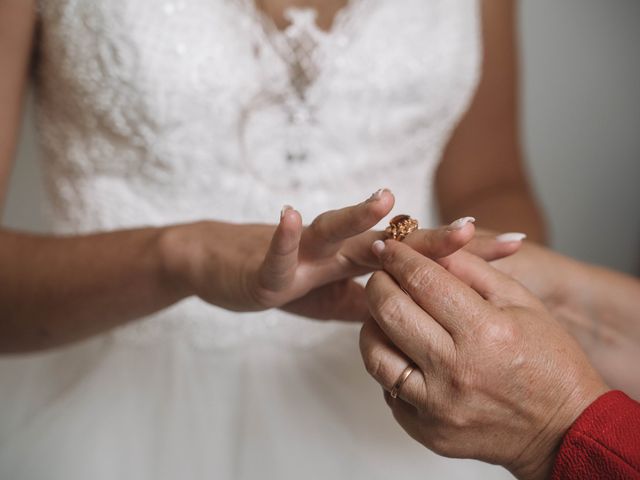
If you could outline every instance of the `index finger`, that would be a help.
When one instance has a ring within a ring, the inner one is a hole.
[[[492,307],[485,299],[470,287],[450,273],[440,265],[432,260],[423,256],[408,246],[395,241],[375,242],[373,249],[378,255],[384,270],[395,279],[398,284],[412,297],[414,301],[443,327],[454,339],[461,336],[473,325],[484,321],[491,312]]]
[[[431,258],[438,258],[445,257],[454,253],[465,246],[474,236],[474,229],[472,221],[468,221],[458,228],[451,228],[451,225],[440,227],[436,229],[418,229],[408,235],[403,242],[422,254]],[[378,269],[380,265],[379,260],[371,250],[372,243],[376,240],[383,240],[387,238],[387,232],[370,230],[345,241],[342,251],[354,264],[366,266],[372,269]]]
[[[310,258],[323,258],[334,254],[339,250],[343,241],[368,230],[376,225],[391,209],[395,201],[393,195],[389,190],[381,189],[359,204],[339,209],[325,212],[315,218],[311,224],[303,231],[301,243],[301,255]]]

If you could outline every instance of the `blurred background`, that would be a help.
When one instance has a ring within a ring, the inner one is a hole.
[[[523,84],[524,145],[530,171],[540,199],[545,207],[552,234],[552,245],[563,253],[630,273],[640,274],[640,0],[521,0],[520,18]],[[32,109],[29,105],[3,220],[4,225],[36,231],[43,231],[41,176],[32,118]]]

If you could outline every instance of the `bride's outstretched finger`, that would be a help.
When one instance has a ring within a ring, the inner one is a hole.
[[[406,244],[423,255],[433,259],[445,257],[466,246],[474,237],[474,219],[470,217],[465,217],[449,225],[434,229],[418,229],[409,234],[402,242]],[[372,230],[359,235],[345,243],[342,252],[353,264],[368,266],[373,269],[379,267],[379,261],[369,247],[374,241],[387,239],[388,235],[383,231],[376,231]]]
[[[445,257],[455,252],[466,245],[473,239],[475,231],[474,223],[476,218],[470,217],[464,217],[455,221],[448,225],[432,230],[417,230],[411,233],[403,242],[422,254],[430,258],[435,259]]]
[[[474,237],[465,248],[465,250],[489,262],[510,256],[520,250],[526,237],[524,233],[518,233],[514,232],[501,234],[494,234],[490,232],[479,230]]]
[[[260,267],[258,279],[258,287],[265,290],[275,292],[280,291],[288,287],[293,283],[298,263],[299,246],[303,228],[301,215],[290,206],[286,206],[282,209],[280,221],[274,233],[263,262]]]
[[[382,189],[377,191],[366,200],[356,205],[326,212],[316,217],[309,227],[303,233],[301,243],[302,247],[301,254],[307,258],[323,258],[336,253],[344,240],[367,231],[374,226],[392,210],[395,200],[393,195],[388,189]]]

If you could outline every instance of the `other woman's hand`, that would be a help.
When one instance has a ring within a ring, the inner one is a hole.
[[[519,478],[544,478],[550,471],[556,449],[564,433],[582,411],[608,388],[591,366],[577,344],[551,316],[540,302],[520,284],[469,253],[461,251],[436,263],[399,242],[375,243],[384,271],[374,273],[367,286],[367,296],[374,320],[366,322],[361,332],[361,351],[368,370],[388,393],[409,363],[417,366],[403,384],[396,399],[385,395],[396,419],[409,434],[435,452],[450,457],[473,458],[505,466]]]

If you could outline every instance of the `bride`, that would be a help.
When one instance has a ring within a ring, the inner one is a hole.
[[[524,231],[534,240],[544,239],[543,225],[519,161],[514,5],[508,0],[45,0],[0,0],[0,192],[8,181],[26,84],[34,80],[52,234],[43,237],[5,229],[0,232],[0,348],[10,354],[0,360],[0,479],[226,479],[501,478],[508,475],[495,467],[430,455],[406,439],[381,404],[375,383],[367,378],[357,348],[358,328],[353,323],[316,320],[361,320],[367,313],[360,284],[352,279],[376,267],[368,247],[380,234],[370,229],[391,211],[396,193],[396,209],[414,215],[426,226],[435,224],[435,206],[445,221],[474,214],[483,228]],[[427,241],[431,233],[422,231],[413,242]]]

